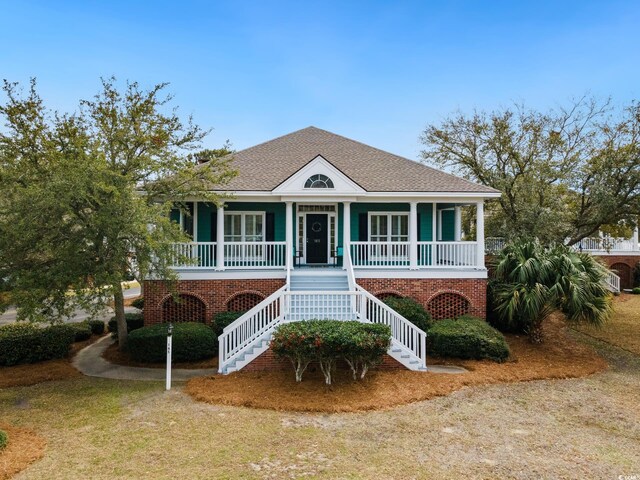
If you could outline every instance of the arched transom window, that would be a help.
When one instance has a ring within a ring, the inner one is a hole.
[[[317,174],[308,178],[305,183],[304,188],[334,188],[334,184],[330,178],[322,174]]]

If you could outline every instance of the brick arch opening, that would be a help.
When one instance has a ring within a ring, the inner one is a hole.
[[[241,312],[247,311],[259,304],[265,297],[261,294],[257,292],[241,292],[232,296],[226,303],[226,311]]]
[[[611,265],[610,269],[615,271],[615,272],[620,278],[620,285],[621,289],[628,289],[632,288],[633,284],[633,269],[628,264],[619,262]]]
[[[176,301],[173,296],[167,297],[162,304],[162,322],[197,322],[206,323],[206,305],[201,299],[194,295],[188,294],[179,294]]]
[[[459,293],[451,292],[446,292],[435,295],[427,304],[427,310],[431,315],[436,320],[457,318],[468,313],[470,308],[470,304],[469,300]]]
[[[382,301],[384,301],[388,298],[405,298],[399,292],[395,291],[383,291],[375,293],[375,297]]]

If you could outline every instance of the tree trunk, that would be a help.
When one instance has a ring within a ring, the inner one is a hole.
[[[530,342],[534,344],[540,344],[544,343],[544,335],[542,325],[542,320],[535,320],[529,328],[528,334]]]
[[[115,317],[117,322],[118,342],[118,346],[121,351],[124,347],[127,340],[127,325],[125,315],[124,297],[121,284],[119,283],[113,285],[114,295],[114,305]]]

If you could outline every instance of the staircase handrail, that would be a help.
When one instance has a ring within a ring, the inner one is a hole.
[[[250,346],[253,342],[275,327],[284,315],[284,305],[281,299],[289,286],[285,285],[223,329],[223,333],[219,337],[219,372],[236,357],[240,355],[246,347]]]
[[[361,317],[373,323],[380,323],[388,325],[391,329],[392,338],[403,347],[419,358],[421,363],[420,367],[426,368],[426,332],[418,327],[380,300],[359,285],[356,285],[356,291],[360,293],[363,300],[358,309]],[[378,311],[384,312],[383,315],[376,315],[371,312],[370,305],[366,305],[368,300]]]
[[[345,249],[344,258],[345,267],[347,274],[349,290],[354,292],[356,289],[356,284],[354,271],[351,256],[350,247]]]

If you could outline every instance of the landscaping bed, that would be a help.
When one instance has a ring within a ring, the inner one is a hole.
[[[99,340],[103,336],[93,335],[90,339],[73,343],[70,348],[68,356],[64,358],[44,361],[36,363],[0,367],[0,388],[4,388],[33,385],[44,382],[70,379],[83,376],[80,372],[72,366],[71,361],[74,356],[81,350],[87,346]]]
[[[0,480],[5,480],[10,478],[27,467],[32,463],[44,456],[46,440],[30,430],[11,426],[6,424],[0,423],[0,429],[7,433],[8,437],[8,445],[0,450]]]
[[[133,367],[156,368],[166,368],[166,362],[153,363],[134,361],[128,352],[119,350],[117,342],[111,344],[104,352],[102,356],[106,360],[114,364]],[[172,368],[189,369],[203,369],[218,368],[218,356],[211,357],[213,358],[190,362],[172,362]]]
[[[190,380],[184,390],[197,400],[209,403],[288,411],[325,412],[350,412],[383,409],[445,395],[467,386],[549,379],[570,378],[586,376],[606,369],[607,364],[591,347],[575,342],[563,321],[555,317],[546,325],[547,341],[540,345],[531,345],[526,336],[506,335],[511,352],[511,359],[504,363],[497,363],[487,360],[450,360],[455,364],[465,367],[470,372],[462,374],[437,374],[404,370],[396,371],[373,370],[363,381],[353,381],[349,370],[336,371],[334,384],[330,387],[325,386],[322,373],[318,370],[306,372],[304,382],[296,383],[292,370],[268,372],[240,372],[225,376],[202,377]]]

